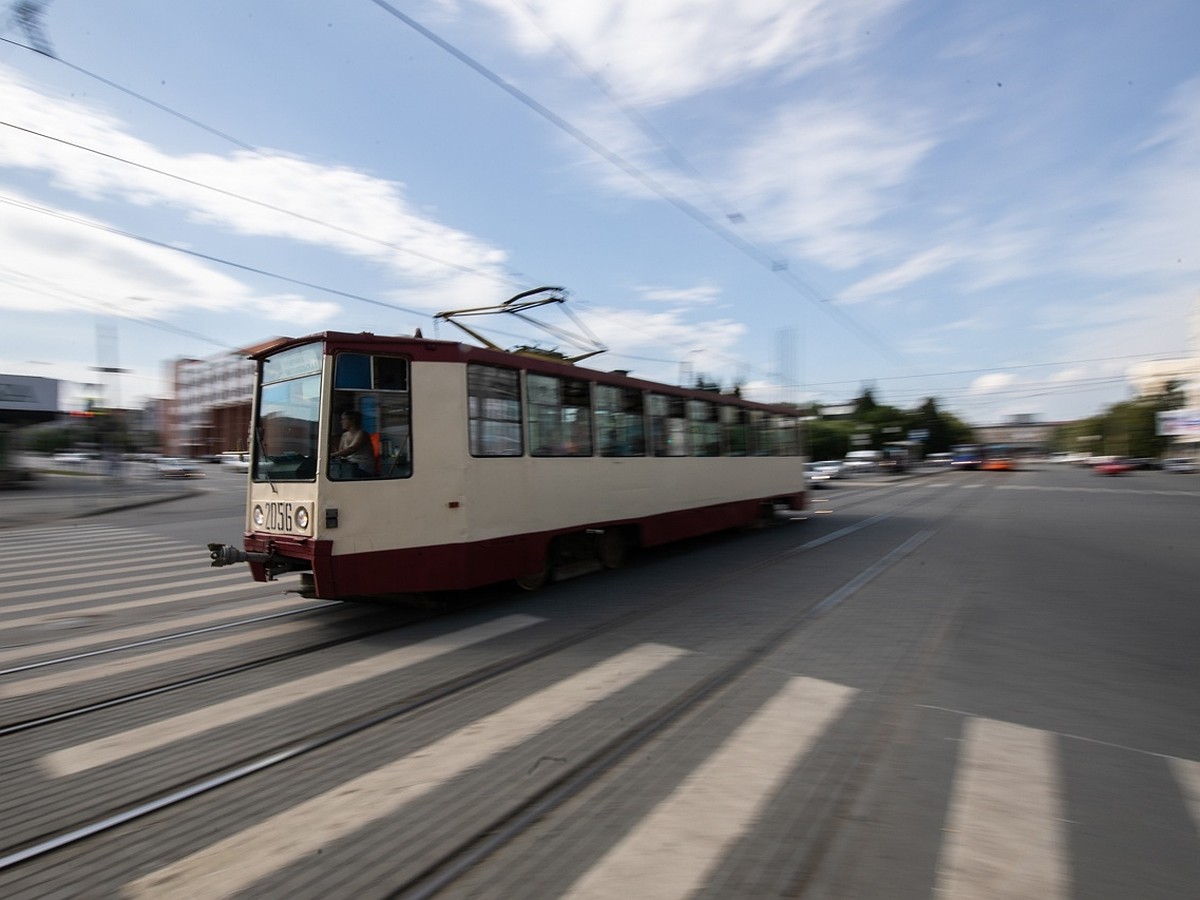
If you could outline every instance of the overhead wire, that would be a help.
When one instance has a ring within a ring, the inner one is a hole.
[[[755,245],[729,230],[693,204],[665,186],[659,181],[484,65],[386,0],[369,0],[374,4],[451,55],[500,89],[657,195],[688,217],[776,275],[796,292],[890,360],[907,369],[912,365],[886,342],[834,304],[824,302],[828,296],[814,288],[777,260]]]
[[[84,145],[0,119],[0,125],[132,167],[262,208],[312,224],[320,226],[403,253],[470,274],[476,275],[514,286],[518,283],[496,275],[495,273],[456,263],[317,218],[190,178]]]
[[[513,4],[521,9],[563,56],[593,84],[633,126],[655,145],[666,159],[679,171],[702,190],[716,209],[724,209],[726,218],[746,225],[750,224],[743,214],[734,210],[735,204],[730,203],[672,141],[632,104],[623,99],[604,76],[588,64],[569,42],[546,22],[543,16],[526,0],[512,0]],[[774,261],[772,265],[787,266],[786,261],[771,247],[764,252]],[[753,244],[764,243],[756,237]]]
[[[0,203],[36,212],[78,225],[88,227],[156,247],[299,286],[424,318],[431,318],[432,314],[427,311],[409,308],[350,292],[288,276],[257,267],[197,251],[93,221],[74,216],[11,197],[0,195]]]
[[[741,238],[648,175],[423,26],[382,0],[371,1],[402,21],[638,181],[757,262],[767,266],[829,314],[843,317],[850,331],[862,327],[792,272],[774,255]],[[519,282],[405,247],[237,193],[1,120],[3,125],[89,153],[331,229],[439,264],[509,284]],[[148,244],[284,282],[411,315],[430,317],[428,313],[181,247],[18,200],[0,197],[0,201]],[[617,98],[606,81],[585,65],[564,40],[543,28],[560,49],[683,173],[701,182],[704,176],[660,133],[634,109]],[[67,67],[246,150],[261,153],[255,146],[68,61],[2,36],[2,42],[53,58]],[[1071,363],[1041,363],[1028,365],[936,373],[918,373],[870,380],[887,381],[991,372]],[[612,351],[616,357],[659,363],[679,362]],[[778,374],[740,360],[717,353],[727,360],[769,376]],[[808,389],[854,383],[848,381],[792,385]],[[222,345],[218,341],[190,332],[187,336]],[[1095,358],[1074,363],[1105,361],[1130,357]],[[727,207],[723,198],[710,190],[710,198]],[[1009,388],[1014,392],[1036,390],[1029,385]],[[940,394],[970,391],[970,387],[958,389],[943,389]],[[885,344],[876,348],[891,354],[893,350]],[[151,326],[171,330],[173,326],[158,323]],[[150,325],[155,321],[127,316]],[[535,19],[537,14],[526,4],[522,4]],[[875,335],[858,334],[869,342]],[[1141,354],[1138,359],[1161,354]]]

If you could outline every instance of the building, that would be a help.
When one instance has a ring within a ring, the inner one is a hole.
[[[1200,292],[1193,303],[1190,333],[1190,355],[1182,358],[1149,361],[1135,364],[1128,369],[1127,375],[1140,396],[1153,396],[1164,392],[1172,382],[1180,385],[1185,395],[1187,406],[1194,409],[1200,407]]]
[[[161,410],[160,423],[165,453],[172,456],[205,457],[227,451],[248,449],[255,367],[249,356],[275,343],[277,338],[260,344],[205,359],[176,359],[171,364],[170,379],[174,387],[174,399]]]
[[[53,420],[59,413],[59,380],[41,377],[0,374],[0,425],[20,426]]]
[[[1033,415],[1023,414],[1010,417],[1008,421],[1002,424],[977,426],[973,429],[978,443],[985,445],[1003,445],[1009,447],[1014,456],[1041,456],[1049,453],[1052,446],[1055,433],[1062,423],[1058,422],[1038,422]]]
[[[1167,453],[1182,455],[1194,455],[1200,452],[1200,292],[1193,303],[1189,356],[1175,359],[1157,360],[1134,364],[1127,373],[1140,397],[1148,397],[1163,393],[1169,385],[1176,384],[1182,390],[1185,400],[1184,408],[1161,414],[1159,418],[1159,433],[1171,437],[1171,447]]]

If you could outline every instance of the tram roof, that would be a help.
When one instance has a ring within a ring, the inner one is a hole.
[[[610,385],[636,388],[690,399],[725,402],[772,412],[796,415],[798,410],[792,405],[762,403],[724,394],[636,378],[624,370],[604,371],[535,353],[498,350],[458,342],[414,336],[379,335],[369,332],[348,333],[328,331],[297,337],[283,338],[260,346],[247,356],[260,360],[286,349],[316,342],[324,343],[328,351],[377,352],[381,350],[406,354],[420,362],[478,362],[523,369],[537,373],[580,377]]]

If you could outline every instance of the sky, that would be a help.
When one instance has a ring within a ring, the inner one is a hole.
[[[1088,416],[1133,394],[1126,372],[1134,363],[1189,354],[1189,316],[1200,292],[1200,9],[1192,0],[1012,0],[1003,4],[921,0],[326,0],[213,0],[190,4],[135,0],[48,0],[31,24],[4,0],[0,75],[0,372],[62,379],[62,404],[77,408],[88,395],[118,407],[170,395],[169,361],[214,356],[277,336],[344,330],[470,340],[435,312],[493,305],[540,285],[566,288],[569,302],[537,313],[555,327],[582,328],[609,349],[583,365],[670,383],[718,382],[756,400],[840,404],[871,388],[877,401],[909,409],[928,398],[975,425],[1026,414],[1047,422]],[[511,317],[470,320],[505,348],[536,340]],[[562,336],[538,335],[540,346],[570,351]]]

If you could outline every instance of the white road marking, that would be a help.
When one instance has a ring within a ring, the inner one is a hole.
[[[1200,837],[1200,762],[1172,757],[1168,757],[1169,762],[1176,779],[1179,783],[1196,830],[1197,837]]]
[[[1023,485],[998,485],[999,490],[1014,490],[1052,492],[1073,492],[1107,494],[1129,494],[1186,497],[1200,498],[1200,491],[1152,489],[1097,487]]]
[[[96,581],[79,585],[56,585],[6,594],[6,601],[42,595],[42,600],[3,606],[3,612],[18,612],[76,603],[80,600],[99,600],[125,596],[140,591],[208,584],[218,581],[248,581],[245,570],[217,572],[202,569],[197,577],[185,580],[175,576],[159,573],[147,577],[157,583],[133,586],[133,582],[148,579],[122,578],[105,581]],[[58,596],[48,597],[44,595],[68,592],[78,589],[86,589],[86,593],[81,592],[67,597]],[[96,587],[106,587],[112,585],[126,585],[122,588],[101,592],[91,590]]]
[[[185,896],[192,900],[223,898],[246,889],[263,877],[310,855],[392,813],[453,778],[612,695],[683,656],[685,650],[650,644],[633,648],[501,709],[411,754],[350,781],[125,886],[125,896],[136,898]]]
[[[267,614],[295,607],[304,601],[294,597],[283,597],[243,605],[227,606],[193,615],[176,618],[168,618],[102,631],[98,631],[59,640],[32,644],[0,651],[0,664],[5,665],[31,657],[71,652],[80,648],[173,633],[224,621],[234,622],[261,614]],[[320,602],[315,602],[313,608],[320,608]],[[9,623],[0,623],[7,628]]]
[[[0,562],[0,575],[52,569],[58,571],[64,568],[93,571],[100,566],[106,567],[110,563],[122,563],[146,559],[150,553],[156,557],[173,558],[194,563],[198,556],[202,562],[206,558],[196,552],[195,548],[187,548],[187,552],[177,544],[171,543],[157,547],[152,544],[144,544],[119,550],[104,548],[86,551],[70,550],[52,554],[32,553],[5,545],[6,553],[11,562]]]
[[[33,585],[45,585],[99,575],[109,576],[132,573],[146,573],[157,570],[170,569],[176,572],[193,570],[206,571],[211,568],[210,564],[194,553],[185,558],[167,558],[154,554],[155,562],[146,562],[147,552],[143,550],[126,561],[105,556],[100,561],[102,566],[89,563],[82,565],[55,565],[52,574],[47,574],[41,560],[34,561],[39,574],[19,580],[5,579],[6,586],[12,588]],[[144,578],[163,578],[162,574],[146,574]],[[100,586],[100,582],[89,582],[90,587]],[[123,566],[117,564],[125,562],[130,564]]]
[[[804,677],[792,679],[610,851],[574,884],[565,896],[572,899],[621,897],[658,900],[688,896],[703,886],[706,876],[721,860],[731,845],[749,828],[799,758],[804,755],[857,692],[850,687]]]
[[[180,645],[122,660],[106,659],[68,671],[26,678],[18,682],[7,685],[0,684],[0,699],[9,699],[52,690],[85,682],[96,681],[159,665],[166,665],[182,659],[217,652],[245,644],[309,630],[322,624],[319,620],[303,620],[277,624],[240,633],[229,634],[184,645]]]
[[[125,610],[166,604],[223,594],[235,598],[246,593],[261,592],[267,586],[261,582],[244,582],[240,584],[224,584],[205,589],[183,593],[160,593],[149,597],[104,605],[79,607],[74,605],[105,596],[127,596],[130,591],[118,591],[97,595],[79,594],[71,600],[72,608],[52,609],[39,615],[7,620],[0,618],[0,628],[11,630],[23,627],[53,623],[61,619],[84,618]],[[179,582],[174,582],[169,587],[181,586]],[[152,587],[139,590],[153,590]],[[165,590],[165,586],[158,589]]]
[[[964,737],[952,793],[935,894],[957,900],[1029,900],[1067,900],[1071,894],[1058,774],[1057,738],[1045,731],[985,718],[972,718],[964,722]]]
[[[377,654],[330,671],[324,671],[93,741],[47,754],[40,759],[43,770],[54,777],[63,777],[113,762],[314,697],[385,674],[392,673],[471,645],[539,623],[543,619],[524,615],[512,615],[453,633]]]

